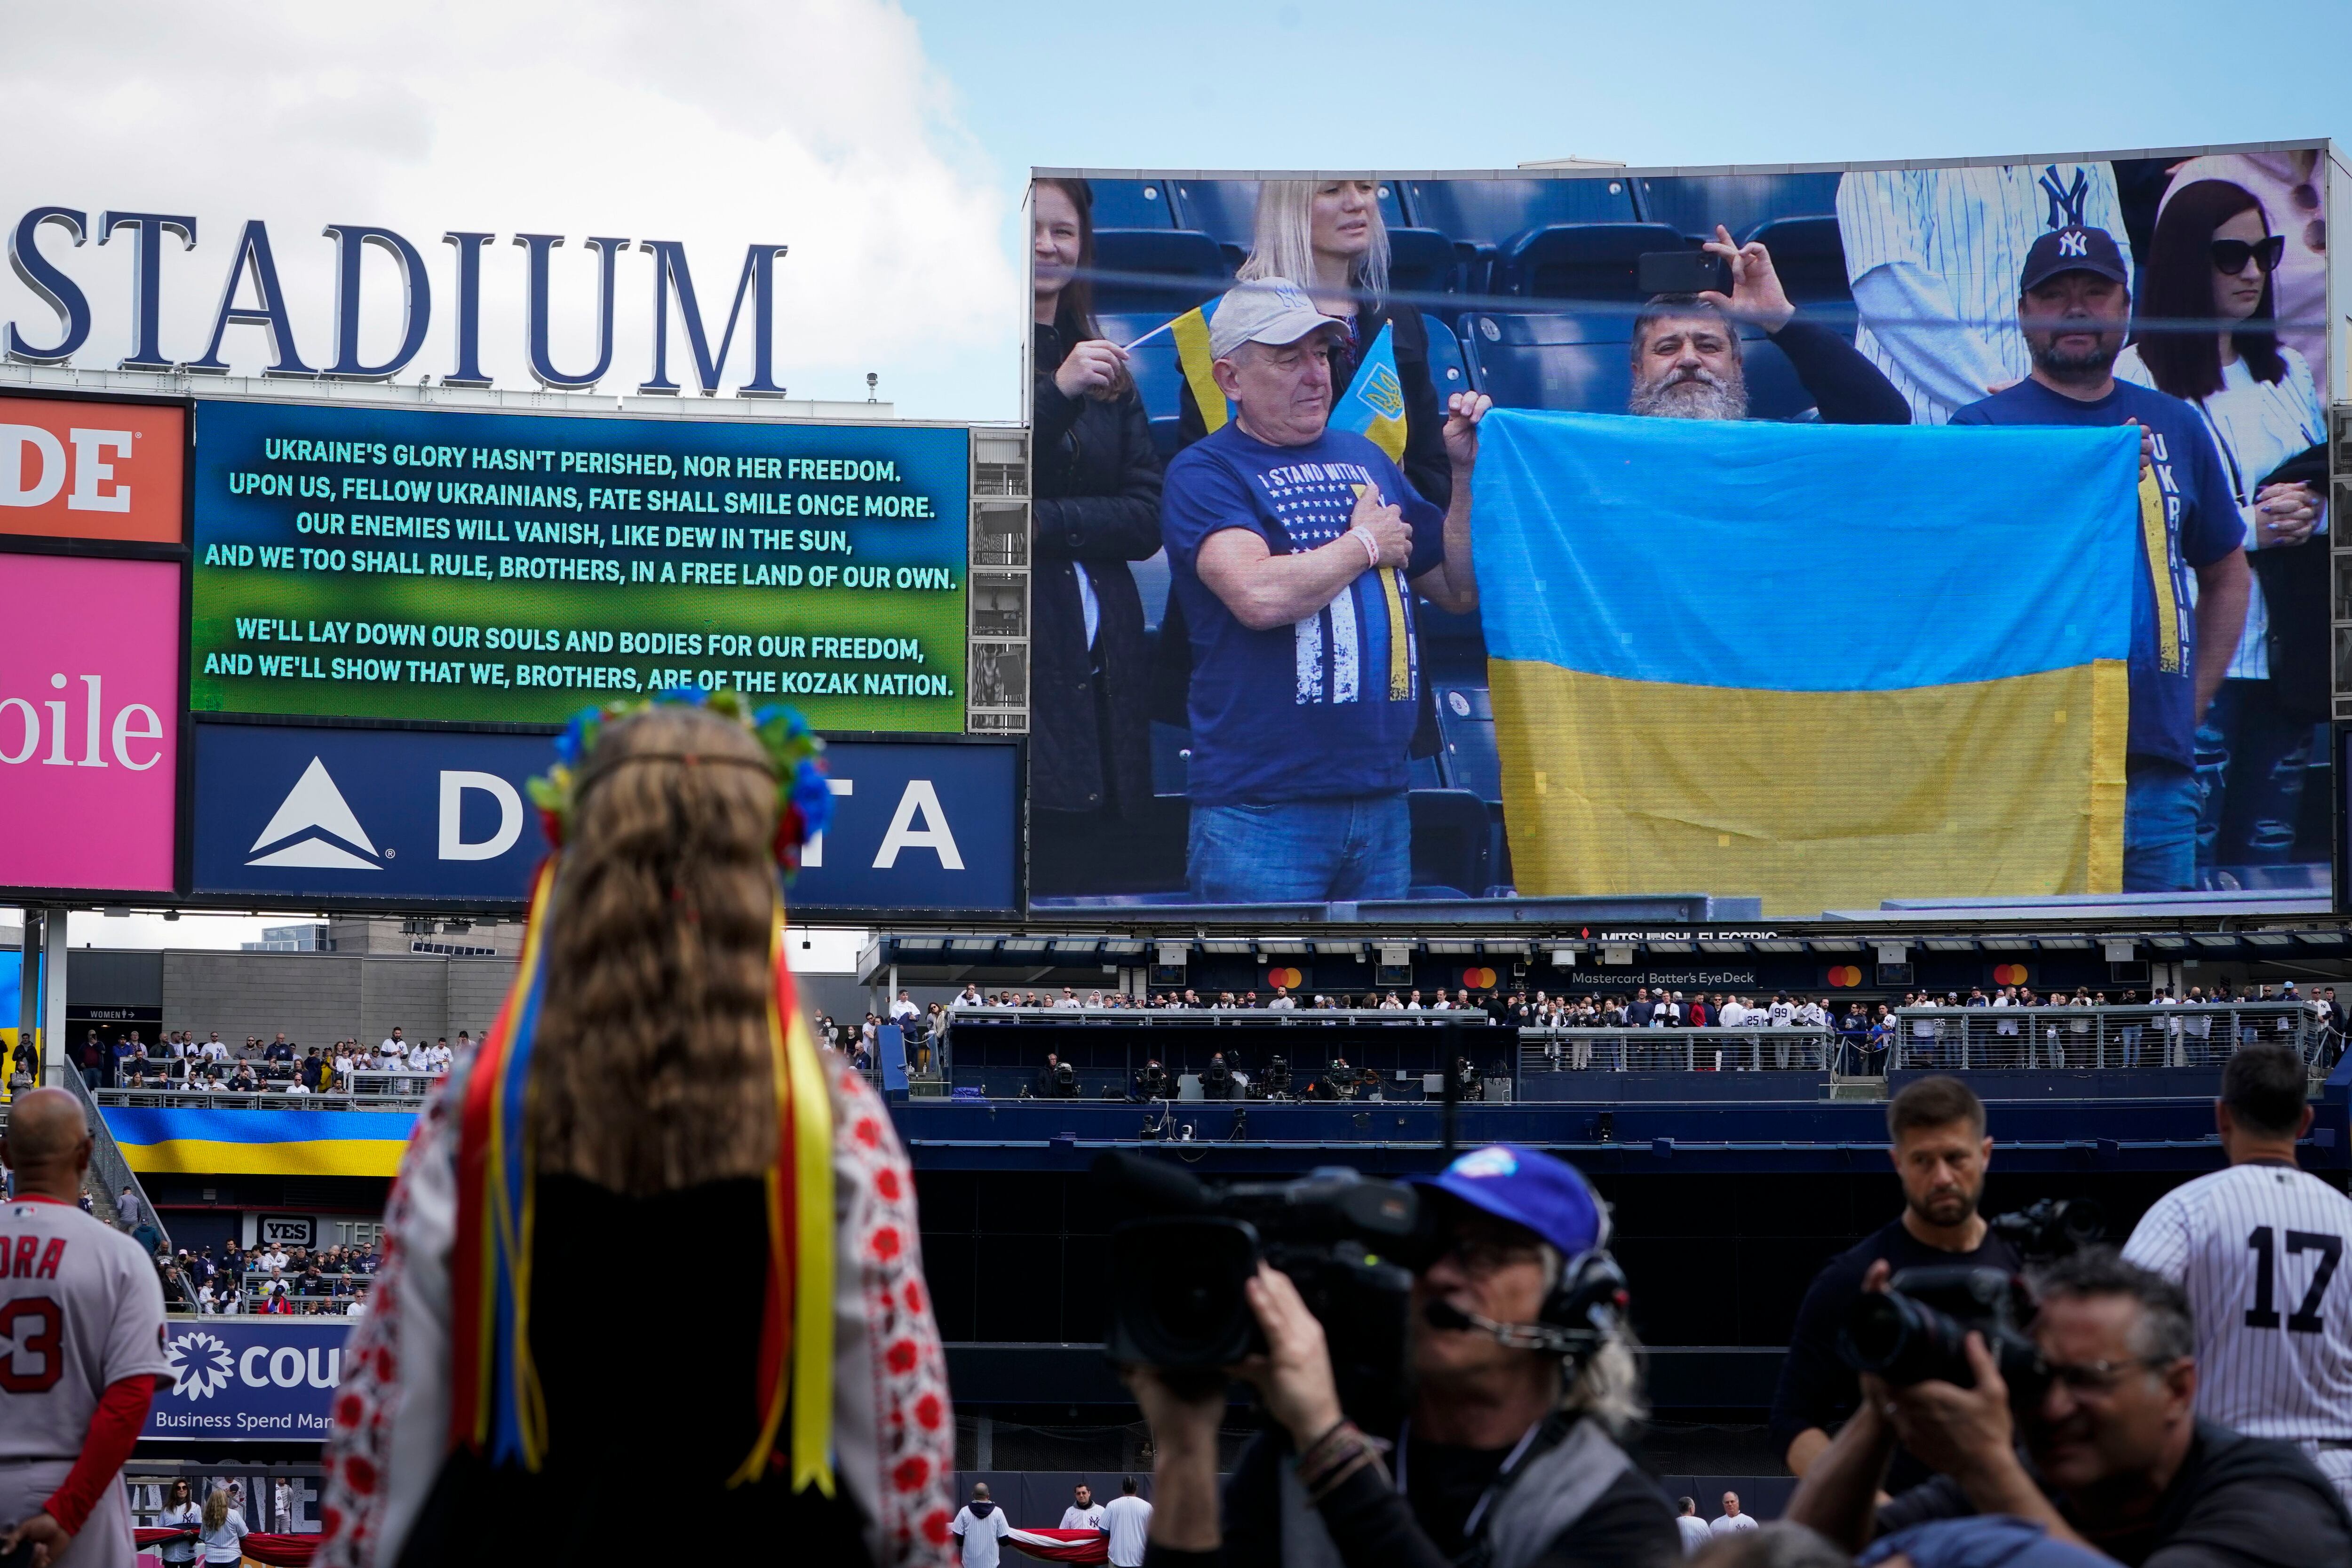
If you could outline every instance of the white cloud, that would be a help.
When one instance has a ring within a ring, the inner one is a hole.
[[[435,298],[431,334],[404,379],[447,372],[454,354],[454,228],[498,232],[484,258],[483,364],[502,386],[530,387],[522,344],[526,253],[509,240],[519,230],[564,234],[555,258],[556,363],[581,367],[593,359],[596,263],[580,242],[589,234],[686,241],[714,342],[747,244],[789,244],[778,274],[777,376],[797,395],[862,396],[868,369],[906,413],[999,418],[1013,411],[1019,321],[1019,281],[1010,243],[1018,189],[998,177],[961,127],[952,91],[926,58],[913,21],[882,0],[644,5],[620,0],[447,0],[388,9],[245,2],[194,7],[121,3],[0,8],[0,221],[37,205],[195,214],[201,245],[165,256],[165,353],[184,360],[202,353],[241,222],[266,219],[305,361],[331,360],[333,245],[319,232],[328,222],[383,224],[425,254]],[[97,326],[78,363],[110,366],[130,344],[130,236],[73,250],[51,229],[42,247],[90,293]],[[632,250],[618,266],[614,366],[600,391],[633,391],[650,365],[652,257]],[[387,353],[400,331],[389,259],[370,257],[363,341],[371,359]],[[0,277],[0,313],[39,342],[52,336],[47,311],[15,278]],[[264,363],[264,333],[233,327],[225,353],[239,373]],[[673,329],[671,376],[691,381],[681,336]],[[739,339],[726,384],[747,378],[751,361]]]

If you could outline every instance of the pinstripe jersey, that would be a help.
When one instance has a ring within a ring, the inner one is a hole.
[[[2124,1248],[2124,1258],[2180,1283],[2189,1298],[2197,1324],[2198,1415],[2252,1435],[2304,1441],[2352,1438],[2352,1279],[2339,1278],[2347,1242],[2352,1239],[2352,1201],[2308,1173],[2273,1163],[2246,1163],[2199,1178],[2168,1194],[2146,1214]]]
[[[2116,240],[2127,269],[2132,262],[2111,165],[2102,163],[2052,163],[1851,172],[1842,177],[1835,204],[1849,279],[1857,282],[1877,268],[1895,268],[1902,302],[1886,307],[1914,326],[1893,324],[1874,333],[1870,300],[1861,300],[1864,321],[1854,342],[1910,400],[1916,423],[1943,423],[1954,408],[1985,396],[1991,380],[2021,380],[2032,366],[2015,319],[2025,254],[2040,235],[2072,224],[2105,229]]]

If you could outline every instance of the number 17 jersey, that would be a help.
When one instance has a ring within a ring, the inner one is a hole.
[[[2252,1436],[2307,1442],[2352,1439],[2352,1280],[2339,1278],[2352,1228],[2352,1201],[2316,1177],[2283,1163],[2248,1163],[2190,1182],[2165,1195],[2144,1215],[2124,1248],[2124,1258],[2178,1281],[2188,1295],[2197,1322],[2198,1415]]]

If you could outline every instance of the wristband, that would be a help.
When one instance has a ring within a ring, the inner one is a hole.
[[[1366,550],[1369,568],[1378,570],[1381,565],[1381,550],[1378,542],[1370,531],[1360,526],[1349,531],[1350,535],[1358,538]]]

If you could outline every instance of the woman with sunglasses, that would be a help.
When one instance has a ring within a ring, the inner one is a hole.
[[[2280,571],[2291,558],[2261,554],[2303,544],[2326,529],[2322,490],[2308,483],[2265,482],[2275,468],[2325,442],[2325,416],[2311,369],[2299,353],[2277,341],[2273,285],[2286,247],[2256,196],[2230,181],[2198,180],[2170,194],[2147,253],[2139,324],[2115,375],[2179,397],[2199,408],[2215,439],[2238,501],[2249,555],[2257,564],[2243,632],[2225,680],[2197,731],[2197,769],[2205,792],[2198,834],[2197,869],[2200,886],[2237,886],[2244,868],[2281,865],[2294,857],[2300,799],[2316,722],[2325,718],[2325,599],[2282,601]]]

